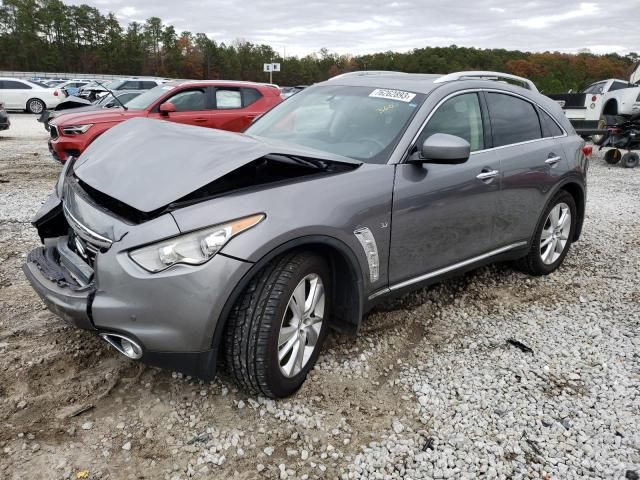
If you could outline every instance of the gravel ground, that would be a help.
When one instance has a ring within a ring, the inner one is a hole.
[[[591,164],[587,213],[582,240],[573,247],[562,268],[551,276],[533,279],[504,265],[495,265],[385,304],[367,316],[361,334],[355,339],[331,335],[317,366],[298,395],[281,402],[244,395],[225,377],[206,383],[128,361],[88,333],[73,330],[45,309],[18,269],[26,253],[39,242],[28,221],[52,187],[60,167],[49,158],[45,132],[32,116],[12,115],[12,129],[0,134],[0,469],[0,478],[137,478],[318,478],[415,479],[426,478],[637,479],[640,471],[640,293],[638,282],[640,263],[640,171],[607,166],[597,154]]]

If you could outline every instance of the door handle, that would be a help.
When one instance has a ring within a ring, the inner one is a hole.
[[[552,166],[553,166],[558,163],[561,159],[561,157],[557,156],[552,156],[554,157],[549,157],[549,158],[545,160],[545,164]]]
[[[476,176],[476,178],[483,181],[490,180],[495,177],[499,174],[499,170],[483,170],[481,173]]]

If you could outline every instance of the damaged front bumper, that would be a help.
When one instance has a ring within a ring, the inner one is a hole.
[[[96,330],[89,316],[89,308],[90,300],[95,290],[93,281],[83,286],[73,279],[69,272],[61,264],[59,252],[55,246],[51,245],[37,248],[30,252],[23,267],[25,275],[35,290],[50,310],[72,325],[85,330]],[[77,268],[86,270],[86,265],[78,264]],[[68,237],[60,237],[63,242]],[[74,260],[68,259],[69,263]]]
[[[50,310],[74,326],[95,332],[107,341],[109,335],[127,337],[142,348],[141,362],[172,369],[208,380],[215,374],[217,353],[213,346],[213,336],[221,311],[235,286],[252,264],[220,254],[203,265],[195,266],[178,265],[164,272],[151,274],[134,263],[129,256],[129,250],[159,239],[180,233],[170,213],[139,225],[126,224],[91,204],[88,199],[67,191],[63,207],[57,196],[53,194],[33,220],[44,243],[29,254],[23,270],[28,280]],[[107,247],[101,247],[87,234],[91,231],[110,239],[112,243]]]

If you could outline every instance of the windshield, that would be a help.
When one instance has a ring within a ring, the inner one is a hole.
[[[126,104],[127,108],[133,110],[143,110],[149,107],[157,100],[167,92],[176,87],[169,85],[165,85],[161,86],[158,86],[143,93],[137,97],[133,99]]]
[[[291,97],[263,116],[246,130],[246,134],[292,143],[352,158],[370,163],[386,163],[392,150],[425,97],[426,95],[403,91],[354,86],[320,86],[307,89]]]

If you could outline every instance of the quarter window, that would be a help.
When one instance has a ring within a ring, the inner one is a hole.
[[[241,94],[238,89],[216,89],[216,109],[235,109],[242,108],[242,103]]]
[[[539,110],[540,118],[542,124],[544,137],[552,137],[561,136],[565,133],[552,118],[552,117],[542,110]]]
[[[471,147],[471,151],[483,150],[484,146],[484,131],[481,110],[478,95],[475,93],[469,93],[456,96],[446,101],[436,110],[419,136],[417,143],[418,149],[422,145],[427,138],[436,133],[444,133],[460,137],[468,141]]]
[[[262,95],[259,91],[253,88],[243,88],[244,101],[243,106],[246,107],[254,103],[260,99]]]
[[[494,147],[502,146],[542,138],[540,122],[535,108],[531,103],[511,95],[495,93],[488,93],[486,95],[491,121]]]

